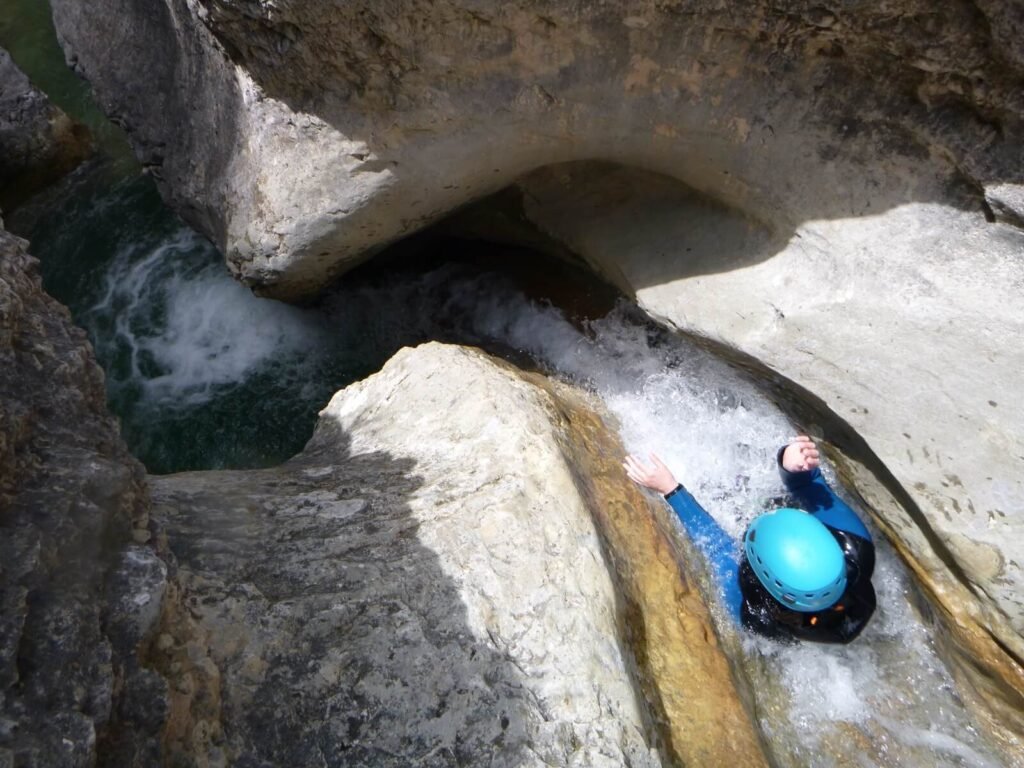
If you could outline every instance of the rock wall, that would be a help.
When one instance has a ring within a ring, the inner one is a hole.
[[[72,120],[36,89],[14,63],[7,51],[0,48],[0,210],[9,211],[35,193],[73,169],[92,152],[92,142],[87,129]]]
[[[929,587],[975,689],[984,693],[1005,742],[1018,750],[1024,737],[1024,580],[1020,509],[1024,507],[1024,416],[1019,408],[1021,255],[1024,65],[1020,3],[905,0],[885,5],[776,1],[739,6],[698,1],[621,4],[440,2],[237,2],[233,0],[167,0],[158,10],[133,0],[86,4],[54,0],[55,19],[71,62],[92,80],[107,109],[119,118],[177,209],[219,244],[235,274],[262,292],[285,298],[307,297],[380,246],[515,182],[525,220],[562,248],[580,255],[664,322],[746,358],[818,398],[832,423],[849,428],[895,503],[878,513]]]
[[[1023,57],[1019,40],[1020,12],[1014,3],[946,3],[940,11],[923,0],[907,0],[885,7],[793,1],[759,2],[738,7],[696,0],[623,6],[618,4],[436,2],[286,2],[259,4],[230,0],[169,0],[155,7],[132,0],[106,0],[100,5],[55,1],[55,21],[71,63],[92,81],[105,107],[121,121],[172,203],[223,249],[234,271],[261,291],[283,298],[310,295],[370,250],[549,163],[581,159],[612,160],[665,173],[784,231],[802,222],[877,213],[910,201],[941,200],[979,213],[986,203],[992,216],[1020,217],[1021,131]]]
[[[520,225],[533,225],[519,237],[523,243],[548,241],[583,257],[598,271],[634,295],[647,313],[740,359],[755,358],[760,377],[784,379],[781,396],[818,402],[810,419],[860,462],[856,485],[872,500],[875,514],[937,605],[953,668],[1009,751],[1020,750],[1024,734],[1024,540],[1018,510],[1024,508],[1024,412],[1013,406],[1024,355],[1016,341],[1024,331],[1024,318],[1019,311],[1024,232],[943,205],[914,203],[877,216],[804,223],[786,243],[769,230],[663,176],[605,164],[581,163],[547,167],[518,182]],[[461,216],[476,234],[492,209],[484,203]],[[511,221],[507,193],[497,208]]]
[[[621,482],[621,448],[582,395],[469,350],[433,344],[400,353],[381,373],[338,394],[325,412],[306,451],[279,468],[245,472],[208,472],[149,478],[127,453],[105,404],[104,382],[83,332],[72,325],[67,310],[46,295],[24,241],[0,231],[0,578],[0,763],[29,766],[413,764],[582,765],[767,764],[703,604],[680,570],[673,549],[641,493]]]
[[[129,456],[106,406],[103,377],[83,332],[72,325],[68,311],[43,292],[34,259],[27,254],[25,242],[0,229],[0,579],[0,764],[23,766],[93,766],[101,756],[112,765],[133,765],[129,756],[137,756],[141,764],[152,765],[159,752],[164,682],[140,665],[135,653],[161,612],[167,568],[148,545],[148,499],[141,465]]]
[[[251,471],[186,473],[153,479],[154,514],[177,562],[175,580],[193,621],[167,621],[150,654],[159,669],[190,669],[172,710],[169,759],[186,755],[198,764],[491,765],[560,765],[765,764],[703,606],[649,522],[651,511],[636,490],[610,498],[588,451],[613,439],[579,399],[563,399],[549,386],[469,349],[432,344],[401,351],[377,374],[338,393],[322,413],[315,435],[303,453],[278,468]],[[618,527],[596,529],[588,503],[604,500],[604,514],[621,517]],[[632,552],[621,543],[631,520],[638,527]],[[620,595],[607,568],[609,557],[618,565],[616,581],[630,585]],[[637,600],[644,587],[659,584],[667,589]],[[598,443],[579,442],[587,431]]]

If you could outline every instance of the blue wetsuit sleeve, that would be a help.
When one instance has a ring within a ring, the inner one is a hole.
[[[837,496],[828,485],[818,468],[803,472],[790,472],[784,469],[781,462],[783,447],[778,454],[778,466],[783,481],[787,489],[802,507],[826,525],[858,536],[870,542],[872,538],[865,525],[851,508]]]
[[[724,530],[702,507],[684,487],[680,486],[667,500],[684,526],[688,535],[706,558],[719,590],[722,594],[727,612],[738,622],[741,614],[742,598],[739,583],[739,566],[736,557],[734,540]]]

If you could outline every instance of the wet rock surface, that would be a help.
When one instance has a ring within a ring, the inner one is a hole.
[[[257,471],[186,473],[153,479],[154,514],[176,560],[175,586],[189,612],[186,624],[167,622],[151,653],[158,668],[188,671],[171,714],[170,758],[202,765],[608,765],[717,764],[762,765],[760,746],[738,700],[703,606],[664,551],[655,561],[672,566],[667,590],[638,610],[639,573],[651,568],[596,529],[587,505],[601,499],[608,514],[650,515],[635,491],[615,501],[599,488],[609,486],[564,451],[587,452],[577,441],[584,407],[561,404],[550,392],[475,350],[431,344],[401,351],[379,374],[339,392],[323,412],[314,437],[302,454],[280,467]],[[672,654],[692,673],[690,679],[651,681]],[[607,568],[610,545],[620,579],[633,580],[624,605]],[[659,545],[651,534],[637,550],[647,556]],[[673,622],[686,627],[663,643]],[[637,651],[662,658],[654,666]],[[696,722],[729,727],[698,730]]]
[[[738,7],[690,1],[632,8],[611,4],[442,4],[167,2],[156,10],[123,0],[88,5],[59,0],[53,6],[67,52],[123,123],[174,207],[222,247],[234,273],[263,292],[288,299],[309,296],[378,247],[514,182],[531,235],[580,256],[663,322],[749,360],[819,400],[831,423],[850,430],[893,503],[879,505],[880,522],[920,574],[949,631],[954,665],[994,717],[994,728],[1014,750],[1024,744],[1024,573],[1019,511],[1024,505],[1024,416],[1019,408],[1021,252],[1023,74],[1019,4],[955,2],[939,9],[919,0],[881,6],[771,1]]]
[[[70,171],[91,153],[92,143],[87,129],[72,120],[36,89],[14,63],[7,51],[0,48],[0,210],[9,211],[38,191]]]
[[[91,766],[108,751],[113,730],[120,732],[125,756],[139,755],[147,765],[156,753],[161,717],[145,717],[161,707],[162,682],[140,667],[136,649],[155,623],[163,597],[165,568],[150,548],[130,541],[148,539],[148,504],[142,468],[127,452],[106,407],[103,377],[83,332],[72,324],[67,310],[43,292],[35,261],[27,252],[25,242],[0,230],[0,606],[0,764],[23,766]],[[123,705],[142,686],[148,691],[135,708]],[[131,765],[130,759],[112,764]]]
[[[647,313],[743,361],[755,358],[757,374],[770,382],[781,374],[780,396],[816,406],[798,421],[822,428],[872,470],[858,472],[856,486],[872,498],[877,519],[926,586],[943,620],[953,667],[982,710],[1012,752],[1024,744],[1024,569],[1024,540],[1016,511],[1024,501],[1019,447],[1024,430],[1024,412],[1004,405],[1013,401],[1024,356],[1015,341],[1024,330],[1016,298],[1024,287],[1018,267],[1024,251],[1024,232],[943,206],[913,203],[873,217],[808,222],[787,242],[738,212],[716,204],[663,176],[605,164],[579,163],[542,169],[519,182],[520,218],[567,251],[583,255],[595,269],[634,294]],[[487,217],[488,205],[471,215],[472,226]]]

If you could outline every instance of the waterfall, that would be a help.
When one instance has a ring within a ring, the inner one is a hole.
[[[312,429],[316,412],[335,390],[373,371],[402,346],[433,339],[478,346],[565,379],[598,395],[616,418],[626,449],[643,456],[656,451],[730,535],[736,536],[782,492],[773,456],[795,428],[753,381],[714,356],[651,322],[632,304],[622,298],[606,313],[589,316],[560,309],[534,288],[529,296],[512,277],[457,262],[433,268],[378,268],[347,280],[314,309],[300,309],[256,298],[229,276],[215,250],[166,213],[139,212],[139,190],[129,185],[65,218],[61,237],[39,238],[45,270],[59,283],[94,236],[75,235],[75,227],[108,227],[98,246],[107,254],[93,277],[76,279],[75,318],[87,328],[107,373],[112,407],[121,414],[131,449],[160,469],[271,465],[298,451]],[[783,764],[842,765],[996,765],[959,698],[950,675],[935,651],[932,627],[915,609],[915,588],[907,572],[882,536],[874,531],[879,553],[874,581],[880,606],[863,636],[849,646],[784,645],[740,632],[712,606],[721,635],[738,637],[738,664],[753,691],[759,726]],[[838,487],[832,467],[822,467],[828,480]]]

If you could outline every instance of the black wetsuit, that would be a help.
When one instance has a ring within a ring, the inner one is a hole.
[[[681,485],[666,497],[690,535],[707,557],[721,589],[727,608],[746,627],[760,634],[783,640],[794,639],[847,644],[859,635],[874,612],[876,600],[871,580],[875,561],[874,546],[869,532],[851,508],[836,496],[817,469],[806,472],[788,472],[780,465],[784,446],[778,453],[779,469],[786,487],[798,507],[813,515],[827,527],[841,547],[847,566],[847,588],[838,601],[827,609],[812,613],[793,611],[775,600],[762,585],[743,556],[737,561],[737,544]]]

